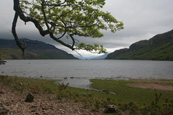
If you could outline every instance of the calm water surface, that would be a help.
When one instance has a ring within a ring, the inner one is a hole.
[[[7,63],[4,65],[0,65],[0,74],[3,75],[10,75],[14,76],[15,75],[25,77],[29,77],[40,78],[42,75],[42,78],[49,79],[61,80],[66,83],[69,82],[71,86],[84,88],[88,88],[90,83],[88,79],[98,78],[103,79],[107,78],[108,79],[122,79],[139,78],[143,79],[144,78],[165,79],[173,79],[173,61],[146,61],[124,60],[7,60]]]

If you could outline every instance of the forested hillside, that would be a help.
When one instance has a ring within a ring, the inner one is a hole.
[[[170,31],[162,34],[159,34],[155,36],[148,40],[143,40],[135,43],[130,46],[129,48],[117,50],[114,52],[108,55],[106,59],[124,59],[141,60],[173,60],[173,30]]]
[[[46,44],[46,43],[35,40],[23,39],[22,40],[28,41],[28,47],[25,53],[25,58],[28,59],[75,59],[75,57],[73,55],[69,54],[66,52],[57,48],[54,46],[50,44]],[[21,50],[19,49],[14,40],[0,39],[0,55],[2,59],[21,59],[23,58]]]

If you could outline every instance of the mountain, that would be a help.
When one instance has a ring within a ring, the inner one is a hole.
[[[76,59],[73,55],[69,54],[62,50],[61,50],[50,44],[45,43],[40,41],[34,40],[25,39],[21,39],[21,41],[26,41],[28,42],[28,46],[25,53],[25,58],[28,59]],[[0,39],[0,56],[4,59],[21,59],[23,58],[21,50],[19,49],[14,40]]]
[[[159,34],[155,36],[148,40],[142,40],[132,44],[129,48],[126,48],[114,51],[114,52],[109,54],[106,58],[107,59],[124,59],[141,60],[172,60],[173,62],[173,30],[170,31],[165,33]]]
[[[103,54],[103,55],[92,58],[90,59],[93,60],[102,60],[106,58],[108,54],[106,53],[107,54]]]

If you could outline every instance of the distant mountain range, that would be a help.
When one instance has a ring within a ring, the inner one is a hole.
[[[162,34],[159,34],[155,36],[148,40],[144,40],[134,43],[128,48],[117,50],[112,53],[111,53],[105,58],[108,59],[124,59],[141,60],[172,60],[173,62],[173,30],[170,31]]]
[[[108,53],[104,54],[103,55],[92,58],[90,59],[93,60],[102,60],[106,58],[108,54]]]
[[[29,44],[28,43],[28,48],[26,49],[25,58],[28,59],[76,59],[73,55],[69,54],[66,52],[57,48],[54,46],[50,44],[45,43],[40,41],[34,40],[25,39],[21,39],[21,41],[26,40],[27,40]],[[23,58],[21,50],[19,49],[14,40],[2,39],[0,39],[0,57],[3,59],[21,59]]]

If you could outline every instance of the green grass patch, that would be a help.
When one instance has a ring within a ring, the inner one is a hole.
[[[127,81],[105,80],[101,80],[95,79],[90,81],[94,84],[91,85],[93,89],[94,88],[100,90],[107,90],[109,92],[115,92],[116,95],[114,95],[112,100],[114,100],[116,104],[117,103],[124,103],[135,102],[140,105],[147,105],[151,104],[151,101],[155,99],[155,93],[162,94],[162,96],[160,100],[160,103],[163,103],[167,97],[168,98],[171,100],[173,100],[173,92],[165,91],[158,91],[150,89],[133,88],[128,86],[128,84],[138,83],[139,82],[133,81]],[[172,85],[173,83],[156,83],[158,84],[162,84],[166,85],[167,84]],[[146,83],[147,84],[149,82],[140,82],[140,83],[144,83]],[[151,81],[150,83],[152,83]]]

